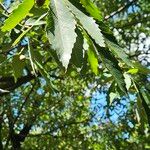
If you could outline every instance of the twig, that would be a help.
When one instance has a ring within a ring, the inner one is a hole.
[[[23,108],[27,101],[33,91],[36,84],[36,80],[34,84],[33,84],[31,89],[25,99],[21,106],[19,112],[18,110],[18,114],[14,120],[14,125],[18,119],[19,118]]]
[[[127,3],[123,6],[118,9],[118,10],[113,12],[109,15],[107,16],[105,16],[104,20],[107,20],[113,17],[124,10],[128,8],[134,3],[139,0],[132,0],[131,2]]]

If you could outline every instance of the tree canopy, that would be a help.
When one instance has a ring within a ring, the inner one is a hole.
[[[150,5],[148,0],[114,0],[110,1],[98,0],[0,0],[0,101],[0,149],[12,149],[16,150],[23,149],[46,149],[70,149],[116,150],[133,149],[139,149],[144,150],[150,148],[150,137],[149,133],[150,121],[150,70],[149,66],[150,62]]]

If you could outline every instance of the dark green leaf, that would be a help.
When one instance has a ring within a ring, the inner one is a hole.
[[[100,57],[102,61],[105,66],[110,72],[114,78],[118,85],[121,90],[125,93],[126,93],[126,85],[124,79],[123,73],[120,67],[119,67],[117,59],[110,53],[108,49],[100,48],[98,48],[98,51],[100,55]]]
[[[17,55],[13,56],[12,63],[13,70],[13,74],[16,82],[17,80],[17,79],[21,77],[23,73],[23,70],[25,66],[25,62],[23,58],[22,60],[22,56],[24,55],[15,54]]]
[[[83,63],[83,37],[80,30],[78,29],[76,29],[77,36],[76,40],[76,44],[75,42],[74,47],[72,53],[70,62],[77,67],[81,68],[81,67]]]

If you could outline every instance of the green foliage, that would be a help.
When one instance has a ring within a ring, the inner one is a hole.
[[[23,73],[23,70],[25,66],[25,63],[23,59],[24,59],[24,56],[22,55],[17,54],[13,56],[12,62],[12,66],[14,75],[15,81],[17,81],[17,79],[21,77]]]
[[[108,46],[108,47],[112,53],[114,53],[115,56],[123,60],[126,65],[127,63],[127,65],[132,67],[133,65],[129,58],[128,57],[125,53],[123,49],[114,43],[110,42],[111,41],[106,41],[106,42]]]
[[[45,0],[36,0],[24,0],[22,1],[16,0],[7,7],[6,1],[0,1],[0,31],[1,35],[0,40],[0,102],[0,149],[40,149],[58,149],[87,149],[102,150],[106,149],[110,150],[127,149],[131,148],[145,150],[150,144],[148,131],[150,123],[150,89],[149,76],[150,72],[149,65],[149,51],[143,46],[142,50],[134,50],[135,47],[139,48],[144,43],[143,36],[146,40],[149,36],[147,29],[148,20],[143,16],[148,16],[149,12],[149,3],[146,1],[133,2],[131,1],[126,4],[123,0],[119,3],[115,0],[105,2],[101,0],[94,1],[90,0]],[[113,118],[117,113],[118,118],[114,122]],[[134,10],[128,10],[132,6]],[[103,101],[103,104],[99,103]]]
[[[71,57],[72,50],[76,39],[75,26],[75,21],[72,14],[71,13],[67,7],[66,5],[65,7],[65,2],[61,1],[52,0],[51,3],[51,10],[54,14],[53,17],[55,29],[51,34],[48,30],[48,37],[53,49],[57,50],[57,52],[60,58],[60,60],[65,68],[67,68],[69,61]]]
[[[89,17],[87,16],[83,13],[70,3],[66,1],[66,2],[68,6],[72,12],[76,17],[78,19],[82,26],[88,33],[96,42],[98,44],[100,45],[98,46],[105,47],[103,36],[101,33],[100,29],[99,29],[97,24],[95,22],[92,17]]]
[[[20,21],[26,17],[33,6],[34,4],[34,0],[29,0],[31,1],[25,0],[18,6],[18,8],[14,10],[12,14],[7,18],[9,19],[6,19],[6,20],[3,27],[0,29],[5,32],[5,31],[9,31],[15,27],[16,25],[20,23]],[[25,8],[27,9],[24,9]]]
[[[93,3],[89,0],[80,0],[80,1],[83,5],[87,11],[87,13],[88,11],[90,15],[99,21],[102,21],[102,16],[101,11],[93,4],[95,3]]]
[[[36,0],[36,4],[39,6],[42,6],[45,2],[45,0]]]
[[[91,70],[95,73],[96,76],[98,73],[98,59],[95,53],[95,51],[93,47],[92,42],[89,46],[88,53],[87,51],[88,57],[88,61],[91,66]]]

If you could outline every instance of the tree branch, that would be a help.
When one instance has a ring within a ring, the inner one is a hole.
[[[106,16],[105,16],[104,20],[107,20],[113,17],[123,11],[128,8],[134,3],[139,0],[132,0],[132,1],[119,8],[118,10],[111,13],[110,15]]]
[[[23,108],[31,94],[34,90],[34,88],[36,84],[36,81],[32,86],[32,87],[25,99],[20,108],[18,111],[18,113],[15,119],[14,120],[14,125],[18,119],[19,118]]]
[[[31,74],[30,74],[26,76],[24,76],[22,77],[17,80],[17,82],[14,81],[14,77],[13,76],[7,77],[1,77],[0,80],[0,88],[4,89],[5,90],[12,91],[17,88],[23,84],[28,82],[31,81],[31,80],[36,78],[36,76]],[[3,92],[5,93],[1,92],[0,95],[1,96],[9,94],[8,92]]]
[[[11,136],[11,142],[12,140],[14,150],[20,150],[21,148],[21,142],[24,142],[25,139],[31,129],[32,125],[33,124],[26,124],[22,130],[21,130],[19,134],[15,134]]]
[[[114,25],[114,28],[119,29],[119,28],[123,29],[124,28],[128,28],[133,26],[133,27],[139,23],[143,23],[142,24],[149,21],[150,19],[150,17],[144,17],[139,14],[140,15],[135,16],[138,18],[131,18],[133,19],[129,22],[127,22],[121,25],[120,25],[119,21],[116,25],[115,27]]]
[[[4,111],[1,115],[0,113],[0,150],[3,150],[2,137],[2,125],[3,119],[3,115]]]

